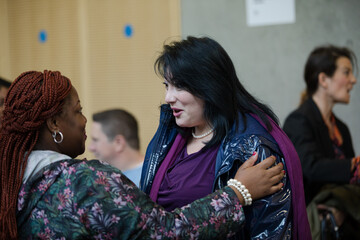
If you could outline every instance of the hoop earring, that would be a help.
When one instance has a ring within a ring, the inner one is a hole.
[[[53,139],[55,143],[60,144],[58,143],[62,143],[63,139],[63,133],[62,135],[61,131],[54,131],[52,134]],[[58,140],[56,139],[57,135],[58,133],[60,136],[60,140]]]

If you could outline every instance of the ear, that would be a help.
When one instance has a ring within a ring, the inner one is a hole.
[[[53,133],[55,131],[59,131],[58,119],[57,116],[54,116],[46,120],[47,127],[50,132]]]
[[[326,80],[330,79],[329,78],[324,72],[320,72],[322,73],[319,73],[318,78],[318,83],[320,87],[321,85],[321,87],[326,89],[328,86],[328,82]]]
[[[119,134],[120,135],[116,135],[113,140],[113,143],[117,152],[121,152],[124,151],[125,148],[127,143],[126,142],[126,141],[123,135]]]

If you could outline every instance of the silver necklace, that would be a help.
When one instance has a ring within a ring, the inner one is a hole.
[[[212,133],[214,129],[212,129],[207,132],[201,135],[195,135],[194,131],[195,131],[194,129],[192,132],[192,136],[197,139],[200,139],[205,137]]]

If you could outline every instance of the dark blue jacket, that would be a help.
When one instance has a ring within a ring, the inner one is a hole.
[[[234,177],[237,170],[252,154],[256,150],[259,154],[258,162],[272,155],[276,156],[276,163],[283,163],[286,171],[285,163],[277,144],[269,133],[254,118],[246,114],[247,129],[243,132],[243,118],[239,113],[239,129],[235,129],[235,123],[232,129],[223,140],[217,154],[215,170],[215,178],[213,184],[213,191],[227,185],[227,180]],[[253,202],[251,206],[244,207],[246,219],[246,227],[242,229],[237,238],[248,239],[291,239],[291,187],[286,175],[283,180],[284,186],[283,190],[271,195]],[[142,190],[149,195],[156,172],[170,149],[175,138],[178,133],[172,113],[169,105],[162,105],[159,126],[153,138],[148,146],[145,157],[140,185]]]

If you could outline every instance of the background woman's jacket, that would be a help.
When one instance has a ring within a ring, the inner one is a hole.
[[[292,141],[298,153],[303,170],[303,176],[306,204],[309,204],[310,202],[325,184],[331,183],[344,184],[349,183],[351,176],[350,170],[351,166],[351,158],[355,156],[349,130],[345,124],[335,116],[336,124],[343,138],[343,145],[340,147],[347,159],[336,159],[332,142],[329,136],[328,129],[323,120],[320,111],[313,100],[309,98],[296,110],[289,115],[285,121],[283,129]]]

